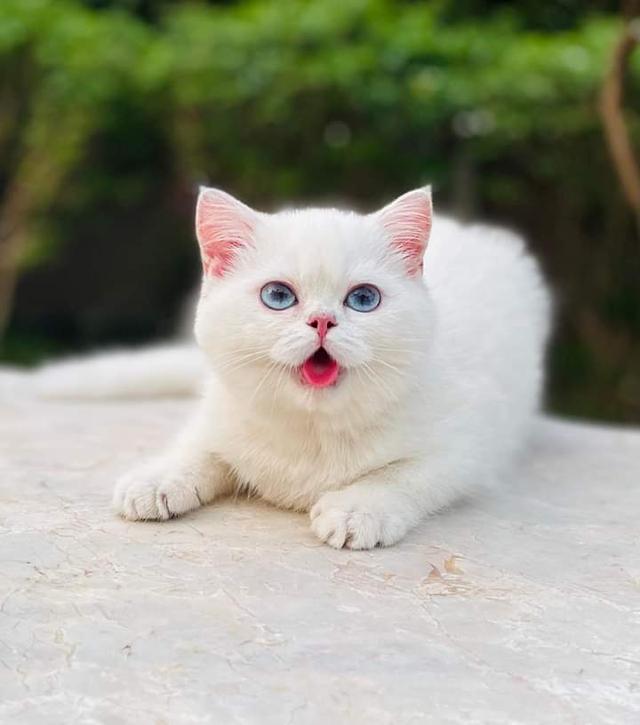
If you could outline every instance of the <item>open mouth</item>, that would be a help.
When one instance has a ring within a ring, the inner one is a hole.
[[[314,354],[307,358],[301,367],[301,373],[304,382],[313,387],[322,388],[332,385],[336,382],[340,368],[336,360],[332,358],[324,348],[320,347]]]

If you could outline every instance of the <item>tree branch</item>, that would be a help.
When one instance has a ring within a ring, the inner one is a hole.
[[[632,17],[638,13],[640,2],[625,3],[624,13],[628,19],[615,47],[609,69],[605,77],[600,96],[599,109],[610,154],[626,200],[634,211],[640,226],[640,168],[637,161],[624,115],[623,103],[624,97],[624,82],[629,60],[640,39],[640,18]]]

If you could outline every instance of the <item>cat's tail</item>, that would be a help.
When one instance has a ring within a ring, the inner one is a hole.
[[[91,400],[125,398],[146,398],[191,396],[199,392],[205,373],[204,358],[197,347],[184,344],[176,344],[149,347],[130,351],[112,351],[50,363],[31,371],[5,370],[0,373],[0,397],[30,397],[54,399],[82,399]]]

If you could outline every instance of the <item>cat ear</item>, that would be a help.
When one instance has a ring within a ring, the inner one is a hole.
[[[413,276],[421,273],[423,266],[423,257],[429,238],[432,222],[431,187],[423,187],[406,193],[389,204],[375,214],[378,222],[382,224],[390,239],[391,245],[405,260],[409,274]]]
[[[201,187],[196,206],[196,233],[200,248],[203,267],[205,275],[221,277],[229,270],[238,251],[245,247],[252,245],[254,232],[260,214],[225,192],[213,188]]]

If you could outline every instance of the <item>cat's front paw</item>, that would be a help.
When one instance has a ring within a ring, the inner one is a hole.
[[[187,473],[173,470],[166,464],[156,462],[123,475],[117,482],[114,493],[113,506],[118,513],[130,520],[165,520],[185,513],[202,505],[202,501],[195,483]]]
[[[310,514],[312,531],[324,542],[335,548],[369,549],[379,546],[390,546],[403,538],[410,526],[403,515],[396,510],[386,496],[379,496],[364,487],[362,489],[350,488],[324,494],[312,508]]]

